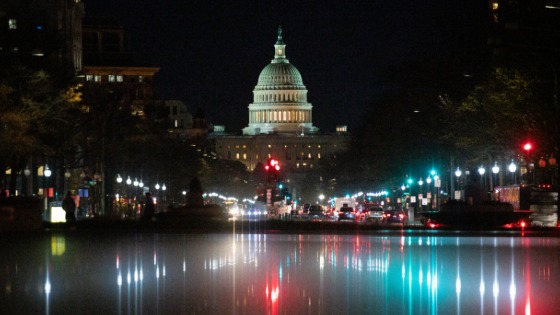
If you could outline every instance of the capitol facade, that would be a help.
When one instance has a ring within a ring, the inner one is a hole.
[[[269,158],[278,159],[284,170],[289,173],[308,170],[318,166],[320,160],[327,157],[336,158],[336,154],[346,149],[349,136],[345,126],[337,126],[335,132],[327,133],[320,133],[318,128],[313,126],[312,117],[313,106],[308,101],[308,92],[303,82],[300,72],[286,57],[286,46],[283,40],[281,27],[279,28],[275,46],[274,58],[261,72],[253,92],[253,103],[249,104],[249,125],[242,130],[242,135],[232,135],[225,133],[224,126],[215,126],[214,131],[208,135],[212,143],[214,153],[221,159],[237,160],[246,165],[249,170],[254,170],[259,163],[266,164]]]

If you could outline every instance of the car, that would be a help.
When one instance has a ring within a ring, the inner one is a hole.
[[[366,222],[371,223],[378,224],[382,222],[384,209],[380,207],[370,207],[367,212],[366,218]]]
[[[310,206],[312,206],[308,203],[304,203],[301,208],[300,214],[308,214]]]
[[[395,224],[402,224],[403,226],[408,224],[408,217],[406,213],[404,211],[400,210],[387,210],[383,212],[382,224],[386,225]]]
[[[344,206],[340,208],[338,217],[338,221],[348,220],[353,221],[357,220],[356,219],[356,214],[354,208],[348,206]]]
[[[325,215],[323,207],[320,205],[312,205],[309,207],[308,214],[308,219],[311,220],[315,221],[319,220],[319,221],[324,219]]]

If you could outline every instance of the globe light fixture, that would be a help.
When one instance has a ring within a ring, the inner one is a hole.
[[[421,177],[418,182],[419,185],[422,186],[424,182],[423,181]]]
[[[462,172],[458,166],[455,172],[455,176],[457,177],[460,177],[462,174]]]
[[[137,187],[138,187],[139,183],[137,179],[136,177],[133,183],[134,186]]]
[[[26,176],[30,176],[31,172],[31,171],[27,165],[26,167],[23,172],[24,172],[25,177]]]
[[[157,191],[158,189],[159,191],[160,187],[159,183],[156,183],[155,188]]]
[[[123,179],[120,174],[117,174],[116,182],[120,184],[121,183],[123,182]]]
[[[516,171],[517,167],[514,163],[512,159],[512,162],[509,164],[508,169],[511,173],[514,173]]]
[[[164,192],[166,190],[166,186],[165,183],[163,183],[161,188]]]
[[[52,171],[49,168],[47,164],[46,163],[44,167],[44,171],[43,173],[45,177],[50,177],[52,175]]]
[[[478,168],[478,172],[481,176],[485,174],[485,169],[482,165]]]
[[[141,179],[138,185],[141,189],[144,185],[143,181]]]
[[[432,181],[432,179],[429,175],[428,178],[426,180],[427,184],[430,184]]]
[[[132,180],[131,180],[130,176],[128,176],[126,182],[127,185],[131,185],[132,184]]]
[[[500,169],[498,165],[496,161],[494,165],[492,168],[492,172],[495,174],[497,174],[500,170]]]

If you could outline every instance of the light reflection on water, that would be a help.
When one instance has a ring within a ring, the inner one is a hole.
[[[560,244],[557,238],[529,237],[492,237],[393,235],[322,235],[224,234],[209,235],[145,234],[101,237],[75,234],[36,235],[0,241],[3,253],[0,259],[0,314],[319,314],[560,314],[560,302],[556,298],[560,288]]]

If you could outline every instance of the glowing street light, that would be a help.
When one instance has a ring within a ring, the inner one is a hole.
[[[462,172],[458,166],[455,172],[455,176],[457,177],[460,177],[462,174]]]

